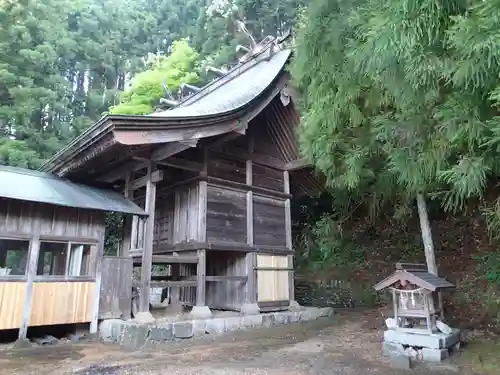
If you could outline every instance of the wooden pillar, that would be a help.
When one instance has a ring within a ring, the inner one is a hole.
[[[122,257],[129,257],[132,246],[132,220],[133,220],[131,215],[125,214],[124,216],[122,232],[122,238],[120,250],[118,255]],[[124,196],[129,199],[133,198],[133,192],[130,187],[131,177],[131,173],[130,171],[126,173],[125,179]]]
[[[198,240],[201,242],[206,242],[206,237],[207,231],[206,226],[207,204],[207,193],[208,187],[206,181],[199,181],[198,213]]]
[[[198,250],[197,278],[196,297],[196,306],[205,306],[206,302],[206,250]]]
[[[285,220],[286,242],[286,248],[291,251],[293,250],[292,241],[291,209],[291,201],[289,197],[285,201]],[[299,307],[295,300],[294,271],[288,271],[289,275],[288,279],[289,289],[290,309],[298,309]],[[290,194],[290,177],[288,171],[283,171],[284,187],[284,193]],[[288,258],[288,267],[293,269],[294,259],[294,255],[289,253]]]
[[[92,319],[90,324],[90,328],[89,330],[90,334],[95,334],[98,330],[99,306],[101,285],[102,279],[102,260],[104,253],[105,230],[104,227],[100,235],[100,240],[96,250],[97,254],[96,255],[95,274],[96,282],[93,299],[92,315]]]
[[[28,265],[28,270],[25,299],[21,324],[18,335],[18,339],[22,340],[26,339],[27,331],[28,329],[31,310],[32,295],[34,279],[36,275],[37,271],[37,265],[39,254],[40,247],[40,243],[39,228],[36,233],[33,237],[30,244],[30,249]]]
[[[156,192],[156,182],[153,181],[152,176],[154,163],[150,162],[147,172],[146,196],[145,209],[148,215],[145,225],[144,236],[144,248],[142,256],[141,271],[141,284],[139,306],[139,313],[149,312],[150,293],[150,289],[152,266],[153,244]]]
[[[253,193],[250,189],[246,194],[246,220],[247,242],[248,245],[253,246],[254,244],[254,234],[253,211]],[[247,159],[246,166],[246,184],[250,187],[253,182],[253,178],[252,161]]]

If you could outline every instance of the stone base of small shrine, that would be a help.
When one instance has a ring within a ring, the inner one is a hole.
[[[416,361],[433,362],[440,362],[449,357],[452,353],[460,348],[461,336],[460,330],[456,329],[451,329],[451,333],[447,334],[439,332],[431,334],[413,333],[403,332],[392,329],[384,331],[383,352],[389,356],[399,355],[404,356]]]

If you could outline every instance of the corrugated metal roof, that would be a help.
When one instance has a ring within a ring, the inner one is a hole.
[[[0,166],[0,197],[35,202],[78,208],[117,212],[140,215],[146,215],[146,212],[129,200],[116,192],[109,190],[100,189],[68,181],[48,173],[12,167]]]
[[[206,86],[199,92],[188,98],[172,109],[151,114],[150,116],[166,118],[193,117],[217,115],[233,111],[246,105],[264,92],[282,71],[290,55],[291,50],[282,50],[277,52],[269,58],[269,50],[246,63],[238,66],[221,78]]]

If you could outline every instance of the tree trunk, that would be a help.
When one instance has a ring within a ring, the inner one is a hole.
[[[426,201],[425,196],[421,193],[417,193],[417,204],[420,222],[422,238],[424,246],[425,255],[427,266],[429,273],[436,275],[438,274],[433,242],[430,224],[428,216]]]

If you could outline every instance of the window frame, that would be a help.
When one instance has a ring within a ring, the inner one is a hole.
[[[98,253],[98,248],[99,242],[94,239],[82,238],[74,238],[50,236],[40,236],[40,247],[42,243],[62,243],[66,245],[66,254],[64,275],[42,275],[34,274],[34,281],[45,281],[43,282],[52,281],[56,282],[59,281],[75,282],[82,281],[96,281],[96,273]],[[90,275],[82,276],[70,276],[69,271],[72,245],[90,246],[91,262],[89,269],[91,270]],[[40,252],[37,261],[37,270],[40,259]],[[95,256],[91,256],[93,252]]]
[[[24,275],[4,275],[0,276],[0,281],[26,281],[28,276],[29,260],[31,254],[33,242],[33,236],[23,235],[0,234],[0,240],[8,240],[24,242],[28,242],[28,250],[26,259],[26,263],[24,269]]]

